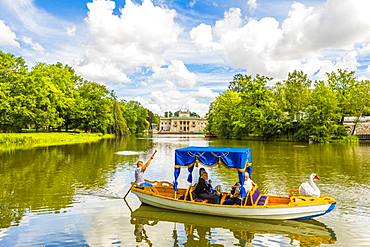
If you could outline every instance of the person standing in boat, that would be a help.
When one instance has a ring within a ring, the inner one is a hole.
[[[143,186],[147,186],[151,187],[153,186],[151,183],[147,182],[145,182],[144,177],[144,172],[145,172],[147,168],[150,164],[153,159],[155,154],[156,154],[157,150],[155,150],[153,154],[150,157],[144,165],[142,160],[137,162],[137,167],[135,170],[135,181],[137,185]]]

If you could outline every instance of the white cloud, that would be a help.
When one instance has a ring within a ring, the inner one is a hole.
[[[7,26],[3,20],[0,20],[0,46],[8,46],[19,47],[19,43],[16,40],[16,34]]]
[[[67,26],[66,31],[66,33],[67,35],[72,37],[76,35],[76,29],[77,29],[75,25],[71,25],[73,26]]]
[[[186,108],[196,112],[201,115],[204,115],[208,112],[209,106],[208,102],[203,103],[199,101],[195,96],[194,98],[194,93],[190,92],[181,92],[171,85],[167,85],[160,90],[154,90],[149,94],[145,96],[139,96],[132,98],[142,103],[142,105],[146,107],[155,113],[162,114],[166,111],[176,111],[180,109]]]
[[[217,94],[213,92],[210,88],[202,86],[203,87],[199,87],[197,92],[193,95],[197,98],[200,98],[213,99],[218,96],[217,95]]]
[[[81,64],[77,67],[76,71],[80,74],[85,78],[89,80],[104,83],[108,82],[115,83],[126,83],[130,82],[130,81],[126,74],[122,72],[119,68],[109,61],[104,59],[102,59],[86,64]]]
[[[32,38],[28,37],[23,37],[22,40],[22,42],[29,46],[35,51],[39,52],[43,52],[44,50],[43,46],[38,43],[33,41]]]
[[[208,49],[212,48],[214,53],[222,52],[222,56],[227,65],[246,69],[248,73],[260,73],[278,78],[284,78],[288,72],[297,69],[303,69],[311,75],[320,70],[319,74],[323,74],[329,69],[335,69],[343,67],[351,69],[356,69],[358,65],[358,57],[368,53],[366,44],[370,43],[370,20],[366,11],[370,9],[370,1],[362,0],[357,1],[345,0],[329,0],[322,7],[308,7],[300,3],[293,3],[286,19],[281,22],[271,17],[265,17],[258,20],[254,19],[243,20],[239,9],[230,9],[224,16],[223,20],[218,20],[213,27],[206,24],[201,24],[190,31],[192,42],[201,49]]]
[[[177,60],[173,60],[166,66],[168,67],[154,67],[153,70],[153,74],[149,79],[149,83],[157,83],[161,84],[164,82],[175,85],[180,88],[187,87],[194,87],[196,84],[196,75],[188,70],[184,63],[181,61]]]
[[[205,48],[211,48],[216,50],[221,48],[221,47],[218,43],[214,42],[213,43],[212,28],[210,25],[203,24],[203,23],[194,28],[190,31],[190,36],[195,45],[201,46]]]
[[[247,3],[249,7],[250,10],[255,10],[257,7],[257,0],[248,0]]]
[[[88,14],[83,24],[73,23],[56,17],[37,7],[32,0],[1,0],[0,8],[5,11],[6,21],[13,20],[11,27],[17,31],[17,35],[0,20],[0,45],[7,36],[7,43],[16,46],[23,45],[19,52],[28,60],[32,58],[37,61],[54,62],[58,60],[72,64],[77,71],[87,79],[107,84],[110,87],[123,89],[116,94],[137,99],[152,110],[159,113],[169,110],[176,111],[184,106],[203,115],[208,110],[208,102],[215,97],[217,92],[226,88],[235,71],[247,71],[247,73],[260,73],[278,78],[285,78],[287,73],[295,69],[302,69],[310,75],[320,78],[327,72],[341,67],[357,70],[361,61],[361,66],[370,54],[370,20],[366,13],[370,8],[370,0],[329,0],[324,4],[312,7],[298,3],[293,3],[286,18],[281,21],[271,16],[257,19],[242,16],[240,9],[233,8],[226,12],[222,18],[213,25],[203,23],[184,33],[181,26],[175,21],[188,20],[187,26],[192,15],[184,19],[178,18],[176,11],[166,7],[165,1],[155,1],[156,5],[149,0],[144,0],[140,5],[128,0],[118,15],[114,14],[115,2],[107,0],[94,0],[88,4]],[[189,71],[186,64],[194,64],[202,68],[196,73]],[[257,0],[246,0],[251,11],[257,8]],[[231,71],[213,69],[212,65],[234,67]],[[196,0],[188,0],[189,7],[196,5]],[[189,23],[194,23],[207,17],[203,16]],[[43,51],[42,58],[37,51]],[[17,40],[17,36],[25,38]],[[149,70],[154,74],[148,75]],[[370,73],[369,67],[366,73]]]
[[[134,71],[137,67],[144,66],[159,66],[164,62],[163,53],[170,46],[175,45],[181,30],[174,20],[176,11],[156,6],[149,0],[144,0],[142,5],[137,5],[128,0],[123,9],[119,9],[122,15],[118,16],[112,13],[115,6],[114,1],[95,0],[87,4],[89,11],[88,15],[85,21],[87,27],[89,38],[88,50],[83,61],[84,64],[88,64],[102,58],[110,62],[112,66],[119,68],[126,74]]]
[[[283,35],[277,46],[279,52],[278,55],[288,52],[297,56],[319,51],[326,48],[335,49],[335,48],[346,49],[352,49],[357,44],[370,40],[370,19],[367,12],[370,8],[370,1],[364,0],[358,0],[354,1],[350,0],[328,0],[326,4],[322,7],[307,7],[300,3],[296,3],[292,4],[292,8],[289,13],[288,17],[282,24]]]
[[[0,6],[1,4],[9,11],[8,13],[14,17],[13,20],[17,23],[14,23],[24,30],[40,36],[46,37],[55,36],[61,36],[64,34],[59,31],[64,29],[69,24],[65,20],[55,17],[51,15],[47,12],[39,8],[34,5],[33,0],[1,0]]]

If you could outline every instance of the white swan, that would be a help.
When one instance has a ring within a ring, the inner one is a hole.
[[[299,191],[300,195],[302,195],[315,196],[320,197],[320,190],[316,185],[314,181],[314,179],[320,180],[320,177],[318,176],[314,173],[313,173],[309,176],[309,180],[303,183],[299,186]]]

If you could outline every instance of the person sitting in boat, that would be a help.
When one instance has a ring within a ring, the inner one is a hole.
[[[245,177],[244,186],[243,186],[246,192],[247,193],[252,190],[253,186],[255,186],[255,184],[252,180],[251,178],[250,180],[249,173],[247,172],[245,172]]]
[[[198,182],[194,190],[194,195],[195,193],[196,198],[213,201],[211,202],[218,204],[219,204],[219,196],[216,194],[212,193],[212,186],[208,179],[208,174],[203,167],[199,170],[200,176]]]
[[[230,194],[230,197],[224,201],[223,205],[240,205],[242,201],[242,199],[240,193],[240,184],[241,183],[237,182],[232,187]]]
[[[155,151],[150,157],[144,165],[142,160],[137,162],[137,167],[135,170],[135,181],[137,185],[142,186],[147,186],[151,187],[153,186],[151,183],[147,182],[145,182],[144,177],[144,172],[145,172],[147,168],[150,164],[153,159],[155,154],[156,154],[157,150],[155,150]]]
[[[226,205],[241,205],[241,204],[244,199],[244,198],[241,197],[240,190],[241,186],[239,182],[236,182],[232,188],[230,197],[226,200],[225,200],[223,204]],[[254,185],[255,185],[253,181],[250,178],[248,173],[246,171],[245,175],[245,179],[244,184],[243,186],[246,192],[246,196],[250,190],[251,191]]]

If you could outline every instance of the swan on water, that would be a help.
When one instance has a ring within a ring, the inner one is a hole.
[[[314,181],[314,179],[320,180],[320,177],[314,173],[313,173],[309,176],[309,180],[305,182],[302,183],[299,187],[299,191],[300,195],[315,196],[320,197],[320,190],[317,186]]]

